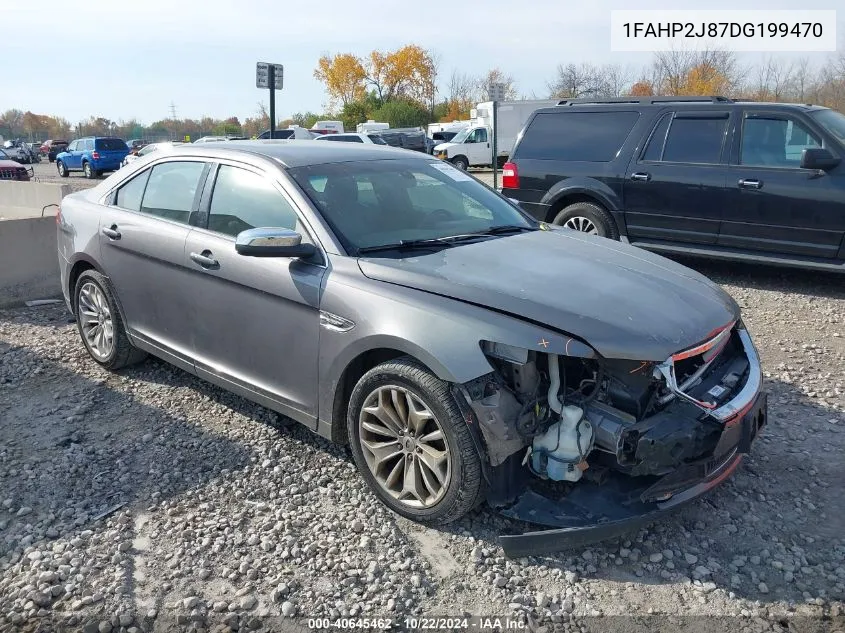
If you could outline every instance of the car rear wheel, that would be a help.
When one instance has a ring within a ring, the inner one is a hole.
[[[76,283],[74,293],[74,301],[78,330],[88,354],[98,363],[109,370],[116,370],[141,361],[146,357],[146,353],[134,347],[128,337],[109,282],[104,276],[92,269],[81,273]]]
[[[56,163],[58,173],[62,177],[68,177],[69,172],[65,164],[61,160],[57,160]]]
[[[480,502],[482,490],[481,464],[468,428],[450,391],[449,386],[412,358],[404,357],[378,365],[363,376],[353,390],[347,420],[347,429],[355,462],[367,484],[386,506],[403,516],[418,521],[435,524],[445,524],[461,517]]]
[[[469,165],[468,164],[468,159],[462,156],[458,156],[451,161],[453,165],[457,168],[461,170],[467,170]]]
[[[83,170],[84,174],[87,179],[91,179],[95,178],[95,172],[89,162],[83,162]]]
[[[562,209],[553,220],[554,224],[585,233],[618,240],[619,236],[613,219],[605,209],[596,204],[587,202],[579,202],[569,205]]]

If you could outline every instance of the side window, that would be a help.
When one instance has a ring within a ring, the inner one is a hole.
[[[77,141],[74,141],[70,143],[66,149],[66,151],[71,152],[76,150],[77,145]]]
[[[566,109],[556,112],[539,113],[534,116],[514,150],[513,156],[517,159],[527,159],[596,162],[610,162],[618,155],[640,115],[635,111],[577,112]]]
[[[666,136],[672,117],[672,113],[666,113],[660,118],[649,139],[648,143],[642,156],[642,160],[647,161],[660,161],[662,157]]]
[[[94,149],[94,141],[93,139],[89,139],[85,141],[85,145],[84,150],[86,151],[90,151]]]
[[[487,130],[482,128],[480,128],[475,131],[476,137],[476,142],[481,143],[485,143],[488,141],[488,137]]]
[[[144,172],[133,178],[119,189],[117,193],[116,206],[135,211],[139,211],[141,207],[142,199],[147,182],[150,174],[150,170],[145,170]]]
[[[799,122],[787,119],[764,118],[756,117],[746,118],[743,124],[740,163],[746,165],[782,167],[799,167],[803,149],[822,146],[819,139]]]
[[[245,230],[262,227],[280,227],[296,230],[298,225],[296,213],[293,208],[268,180],[257,174],[240,168],[222,165],[218,173],[211,201],[208,229],[228,235],[235,236]]]
[[[145,191],[140,211],[155,216],[185,224],[189,223],[191,213],[205,167],[205,163],[199,162],[168,162],[156,165],[151,171]]]
[[[672,122],[666,140],[662,160],[666,162],[677,162],[707,164],[719,164],[722,147],[729,118],[685,118],[676,116]]]

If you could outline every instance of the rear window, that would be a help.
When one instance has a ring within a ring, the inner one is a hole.
[[[112,138],[103,138],[95,140],[96,149],[101,151],[120,150],[126,150],[129,148],[122,139]]]
[[[639,113],[632,111],[582,112],[542,113],[536,115],[514,151],[514,158],[529,159],[597,162],[607,162],[615,158],[639,117]]]

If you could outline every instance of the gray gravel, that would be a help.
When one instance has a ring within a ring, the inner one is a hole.
[[[738,616],[742,619],[709,620],[708,630],[783,630],[784,622],[804,615],[841,617],[845,595],[845,459],[845,297],[841,278],[757,268],[739,276],[728,267],[692,263],[724,284],[742,306],[763,358],[770,399],[770,424],[737,475],[712,495],[665,521],[617,540],[544,558],[506,559],[494,536],[508,524],[484,508],[445,530],[429,529],[393,516],[365,490],[345,449],[335,447],[282,418],[154,359],[117,375],[103,371],[87,358],[62,305],[0,311],[0,629],[57,630],[59,620],[83,631],[272,630],[304,617],[494,614],[541,620],[548,630],[602,630],[634,620],[612,615],[678,615]],[[677,620],[653,620],[650,629],[677,630]]]

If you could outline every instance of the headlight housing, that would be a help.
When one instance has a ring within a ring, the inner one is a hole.
[[[521,365],[527,363],[529,351],[527,349],[496,342],[483,340],[480,344],[485,355]]]

